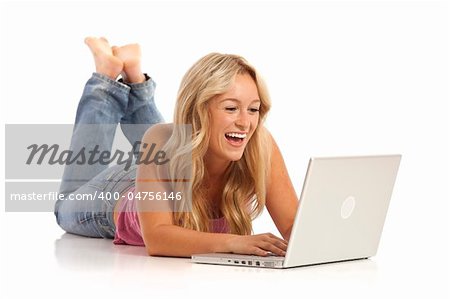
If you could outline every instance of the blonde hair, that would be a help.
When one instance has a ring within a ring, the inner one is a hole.
[[[231,233],[244,235],[252,233],[252,220],[261,213],[265,205],[266,191],[270,161],[269,135],[262,125],[271,105],[268,92],[262,79],[253,67],[242,57],[235,55],[211,53],[198,60],[187,72],[183,77],[178,93],[174,116],[174,131],[163,149],[171,155],[170,176],[176,179],[171,181],[175,190],[186,190],[182,200],[175,209],[173,216],[174,224],[199,231],[210,232],[210,226],[209,222],[212,215],[211,208],[201,184],[208,174],[203,159],[208,149],[210,134],[210,117],[208,111],[208,105],[211,99],[227,91],[234,81],[237,74],[249,74],[255,82],[259,95],[260,101],[259,120],[257,128],[249,141],[240,160],[231,162],[225,173],[225,184],[222,195],[220,209],[228,223]],[[189,186],[179,178],[181,176],[190,178]],[[191,125],[192,131],[188,128],[183,124]]]

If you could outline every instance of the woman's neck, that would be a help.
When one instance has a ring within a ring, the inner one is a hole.
[[[219,218],[223,216],[220,210],[220,205],[221,205],[223,189],[225,184],[225,173],[231,162],[222,160],[220,161],[217,159],[209,159],[205,157],[204,163],[206,171],[206,174],[203,180],[202,184],[205,189],[205,194],[206,198],[209,203],[213,219],[214,218]]]
[[[231,162],[226,160],[217,159],[213,159],[213,158],[206,155],[204,159],[204,163],[206,171],[207,174],[210,179],[215,180],[219,180],[223,179],[225,173]]]

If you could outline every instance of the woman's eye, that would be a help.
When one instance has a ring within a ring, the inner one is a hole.
[[[250,108],[249,110],[253,113],[259,112],[259,108]]]
[[[226,107],[225,110],[228,111],[236,111],[237,109],[237,107]]]

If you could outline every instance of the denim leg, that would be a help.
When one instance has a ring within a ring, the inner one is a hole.
[[[122,118],[120,122],[122,131],[132,146],[138,141],[141,141],[143,136],[147,129],[157,123],[163,122],[164,120],[161,114],[155,105],[154,94],[156,85],[154,81],[145,74],[147,80],[142,83],[129,84],[131,90],[130,91],[128,105],[126,113]]]
[[[78,106],[71,142],[70,150],[76,153],[80,152],[84,146],[86,153],[95,149],[100,152],[106,151],[110,152],[114,138],[117,125],[126,112],[130,87],[115,81],[101,74],[94,73],[91,78],[87,82]],[[84,163],[81,165],[74,163],[65,167],[59,193],[67,194],[76,190],[82,185],[107,168],[109,166],[98,163]]]
[[[127,197],[125,191],[135,185],[136,171],[136,165],[132,165],[128,170],[125,170],[123,165],[115,165],[106,169],[100,173],[92,180],[83,185],[68,196],[72,196],[73,200],[61,201],[57,211],[57,223],[67,232],[84,236],[91,237],[114,238],[115,232],[115,228],[113,216],[115,204],[121,196]],[[76,200],[76,198],[85,198],[82,200]]]
[[[108,165],[103,165],[99,163],[90,163],[86,161],[80,165],[76,163],[66,165],[60,187],[60,193],[65,195],[65,200],[58,200],[55,205],[55,214],[58,224],[67,232],[94,237],[113,237],[114,224],[111,216],[115,202],[96,198],[92,200],[67,200],[70,196],[79,195],[92,195],[99,191],[113,191],[107,186],[116,186],[117,184],[110,185],[110,180],[114,175],[114,171],[119,172],[123,176],[128,175],[118,167],[108,169]],[[120,120],[125,115],[128,105],[128,98],[130,91],[130,87],[95,72],[86,84],[78,106],[70,147],[71,152],[78,153],[83,150],[86,154],[95,149],[99,152],[110,151],[114,139],[115,131]]]

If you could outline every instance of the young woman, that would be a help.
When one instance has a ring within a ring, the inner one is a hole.
[[[189,209],[146,209],[144,201],[130,199],[153,190],[173,191],[174,184],[155,185],[152,181],[158,171],[156,166],[142,163],[129,168],[119,165],[109,167],[100,163],[90,165],[66,164],[60,191],[66,197],[79,194],[120,193],[119,200],[93,200],[87,201],[61,200],[56,203],[55,213],[58,224],[67,232],[91,237],[114,238],[114,243],[145,246],[149,255],[174,256],[189,256],[196,253],[227,252],[265,256],[271,252],[280,255],[285,254],[298,203],[297,198],[278,147],[263,123],[270,108],[268,93],[259,74],[241,56],[212,53],[202,58],[191,67],[182,80],[176,104],[173,124],[160,124],[163,120],[154,103],[155,82],[141,71],[139,45],[135,44],[111,48],[106,38],[90,38],[85,40],[94,57],[96,71],[87,82],[78,107],[70,150],[91,149],[110,151],[118,122],[130,144],[153,144],[160,150],[176,154],[189,152],[190,161],[188,187],[191,192]],[[265,205],[283,239],[269,233],[252,235],[252,220],[262,212]],[[141,146],[140,151],[144,157],[149,153],[150,147]],[[175,167],[182,167],[182,160],[173,159]],[[192,130],[182,129],[188,124]]]

